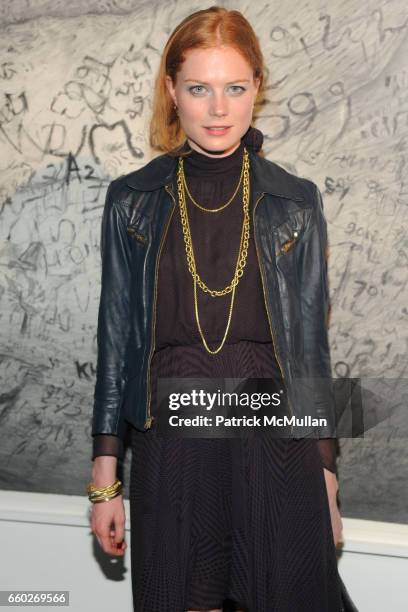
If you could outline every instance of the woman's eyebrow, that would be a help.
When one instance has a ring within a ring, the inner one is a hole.
[[[184,79],[184,82],[188,82],[189,81],[194,82],[198,82],[206,85],[210,85],[210,83],[205,82],[198,79]],[[238,79],[227,83],[227,85],[230,84],[241,82],[250,82],[249,79]]]

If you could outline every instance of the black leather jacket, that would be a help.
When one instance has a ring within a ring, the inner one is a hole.
[[[255,240],[271,334],[278,362],[285,382],[290,412],[295,417],[326,418],[328,425],[304,424],[291,427],[293,437],[303,437],[317,431],[320,437],[334,437],[335,416],[328,334],[329,296],[327,274],[327,228],[320,191],[314,183],[289,173],[278,165],[249,150],[250,160],[250,195],[254,200],[251,235]],[[151,427],[150,402],[150,364],[154,349],[154,336],[159,258],[170,221],[178,206],[175,185],[177,158],[164,153],[136,171],[114,180],[108,187],[102,221],[101,249],[102,259],[102,280],[97,333],[98,352],[92,428],[92,435],[105,433],[124,437],[126,421],[142,431]]]

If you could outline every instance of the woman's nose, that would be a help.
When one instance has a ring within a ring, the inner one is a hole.
[[[222,116],[226,115],[228,110],[227,105],[227,101],[224,96],[220,95],[222,96],[215,96],[211,99],[210,106],[210,113],[213,115],[218,116]]]

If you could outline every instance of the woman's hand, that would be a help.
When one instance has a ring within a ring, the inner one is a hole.
[[[332,528],[335,546],[342,540],[343,525],[337,501],[338,484],[336,474],[324,468],[324,473],[329,504]]]
[[[124,540],[125,524],[125,512],[122,495],[120,495],[111,500],[93,504],[91,523],[91,528],[104,552],[111,555],[122,556],[127,546]]]
[[[128,544],[124,541],[125,531],[125,510],[122,495],[119,495],[110,500],[92,504],[91,523],[91,528],[103,550],[110,555],[123,556]],[[92,472],[92,479],[96,486],[102,487],[112,484],[116,478],[117,457],[108,456],[95,457]]]

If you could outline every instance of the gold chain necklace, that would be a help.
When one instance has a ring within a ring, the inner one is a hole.
[[[189,190],[184,172],[184,165],[183,168],[183,180],[185,189],[190,199],[195,206],[202,210],[206,212],[215,213],[220,211],[224,209],[229,206],[237,194],[241,184],[243,178],[244,170],[244,157],[243,161],[240,177],[236,188],[233,194],[226,204],[225,204],[220,207],[215,209],[211,209],[204,207],[197,202],[196,201],[191,194]]]
[[[185,177],[182,157],[179,158],[178,163],[177,181],[179,205],[180,214],[185,246],[188,268],[194,280],[194,298],[196,319],[198,327],[204,346],[209,353],[214,354],[218,353],[224,345],[230,325],[236,287],[243,274],[247,259],[250,230],[249,201],[249,156],[245,147],[244,149],[243,162],[243,210],[244,216],[242,228],[240,244],[234,276],[230,284],[221,290],[210,290],[197,273],[191,234],[186,206],[184,189]],[[204,336],[199,319],[197,295],[197,283],[204,292],[208,293],[213,297],[220,297],[232,291],[231,302],[229,312],[228,320],[224,336],[219,347],[215,351],[209,348]]]

